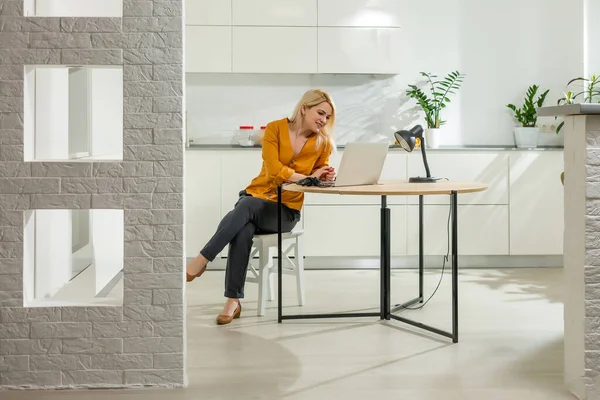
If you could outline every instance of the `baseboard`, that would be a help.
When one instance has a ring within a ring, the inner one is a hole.
[[[458,260],[459,268],[537,268],[541,267],[562,268],[563,264],[563,255],[513,256],[509,256],[501,255],[499,256],[459,256]],[[305,270],[352,269],[379,269],[379,258],[375,257],[306,257],[304,263]],[[418,256],[400,256],[391,258],[392,269],[413,269],[418,267]],[[438,269],[443,266],[444,256],[424,256],[425,269]],[[225,269],[226,263],[226,258],[217,258],[209,265],[209,269],[214,270],[221,270]],[[450,268],[450,263],[451,257],[446,263],[446,267]]]

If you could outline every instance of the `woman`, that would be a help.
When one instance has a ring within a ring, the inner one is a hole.
[[[187,264],[186,269],[187,281],[190,282],[204,273],[208,264],[229,244],[225,281],[225,295],[227,299],[223,311],[217,318],[217,324],[226,324],[239,317],[242,309],[240,299],[244,297],[244,286],[254,233],[277,233],[277,185],[287,182],[296,182],[309,176],[324,180],[331,181],[335,179],[335,173],[332,167],[328,166],[329,158],[334,146],[331,134],[335,119],[335,108],[331,96],[320,90],[308,90],[297,104],[291,117],[271,122],[266,127],[262,147],[263,164],[260,173],[241,194],[234,208],[225,216],[219,225],[215,234],[200,252],[196,258]],[[300,219],[300,212],[304,198],[303,193],[282,190],[282,231],[291,231]]]

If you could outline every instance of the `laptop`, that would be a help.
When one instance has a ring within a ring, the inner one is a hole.
[[[335,182],[327,185],[336,187],[347,186],[372,185],[377,184],[380,178],[382,171],[389,149],[389,144],[386,142],[348,142],[345,147],[337,174]]]

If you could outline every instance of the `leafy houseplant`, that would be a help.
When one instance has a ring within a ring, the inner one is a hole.
[[[442,80],[437,80],[438,76],[430,73],[420,72],[420,75],[426,78],[426,82],[429,88],[429,95],[416,85],[408,85],[410,89],[406,93],[409,98],[415,99],[425,114],[425,121],[427,125],[426,136],[426,145],[429,147],[438,147],[436,135],[438,130],[446,121],[441,119],[441,112],[450,102],[450,95],[455,94],[462,84],[464,76],[457,71],[449,72]]]
[[[507,107],[513,111],[515,119],[519,122],[520,126],[516,127],[514,131],[515,140],[517,147],[524,147],[526,148],[537,147],[537,143],[539,135],[539,128],[536,127],[537,121],[537,108],[542,106],[550,90],[547,90],[537,97],[537,99],[535,98],[539,89],[539,85],[531,85],[528,89],[526,93],[523,105],[518,108],[513,104],[507,104]]]
[[[600,87],[600,75],[593,74],[590,78],[585,78],[581,77],[573,79],[566,84],[567,88],[575,82],[585,82],[583,89],[576,93],[570,90],[565,93],[557,102],[557,105],[562,105],[575,104],[579,96],[582,96],[582,103],[594,103],[597,99],[600,104]],[[564,121],[557,126],[556,133],[558,134],[564,125]]]
[[[583,95],[582,102],[585,103],[593,103],[597,98],[600,104],[600,89],[596,88],[600,85],[600,75],[592,74],[590,78],[577,77],[567,83],[567,88],[574,83],[579,81],[583,82],[583,89],[575,93],[569,89],[557,102],[557,105],[564,105],[575,104],[578,97]],[[558,134],[564,125],[564,120],[557,126],[556,133]],[[564,171],[563,171],[560,178],[563,185],[564,185]]]

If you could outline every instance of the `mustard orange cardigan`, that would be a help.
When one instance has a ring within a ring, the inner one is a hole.
[[[291,177],[294,172],[305,175],[309,175],[319,168],[328,165],[332,147],[330,141],[325,141],[321,144],[320,149],[316,149],[316,135],[311,135],[301,151],[294,158],[289,131],[289,119],[285,118],[271,122],[266,126],[262,146],[262,155],[263,161],[261,170],[258,176],[254,178],[246,189],[247,193],[255,197],[277,202],[277,186]],[[298,210],[302,208],[304,197],[303,193],[282,190],[282,203],[290,208]]]

